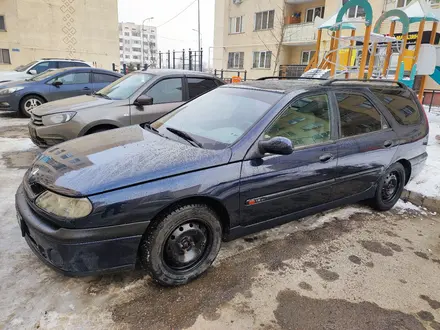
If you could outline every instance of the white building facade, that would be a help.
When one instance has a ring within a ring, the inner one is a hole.
[[[157,29],[153,26],[143,26],[143,32],[142,29],[142,25],[129,22],[121,22],[119,25],[119,39],[120,61],[121,67],[124,62],[127,66],[131,63],[135,65],[140,65],[147,64],[154,67],[156,65],[158,56],[157,53]]]

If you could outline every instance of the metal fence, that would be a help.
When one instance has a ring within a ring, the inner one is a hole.
[[[246,81],[247,79],[247,72],[246,70],[242,71],[238,70],[228,70],[220,69],[222,70],[215,69],[214,71],[214,75],[219,78],[223,80],[228,83],[230,83],[232,79],[233,76],[237,76],[243,79],[242,80],[242,81]]]
[[[199,71],[203,71],[203,48],[199,51],[195,51],[190,49],[187,52],[184,48],[182,51],[174,51],[160,52],[158,54],[158,68],[178,69],[187,70]]]
[[[295,77],[301,77],[301,76],[304,72],[307,66],[305,65],[280,65],[279,74],[280,76]]]

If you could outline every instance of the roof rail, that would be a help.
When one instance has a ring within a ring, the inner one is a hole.
[[[41,58],[41,60],[62,60],[75,61],[84,62],[86,61],[78,59],[66,58]]]
[[[407,88],[407,86],[401,82],[392,80],[385,80],[379,79],[375,80],[357,79],[331,79],[321,85],[326,86],[328,86],[334,83],[341,82],[356,82],[372,84],[394,84],[402,88]]]
[[[255,80],[260,80],[277,79],[277,78],[280,80],[298,80],[302,79],[307,80],[329,80],[326,78],[321,78],[315,77],[317,78],[310,77],[306,77],[288,76],[269,76],[265,77],[261,77]]]

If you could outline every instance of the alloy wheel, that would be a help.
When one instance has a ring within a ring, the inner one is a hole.
[[[24,104],[24,109],[28,114],[34,108],[41,105],[43,103],[39,100],[34,98],[31,98],[27,100],[26,101]]]

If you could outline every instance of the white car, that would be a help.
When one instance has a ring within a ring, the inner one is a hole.
[[[24,80],[33,76],[34,75],[39,74],[48,70],[49,69],[54,69],[70,67],[92,67],[87,63],[81,60],[63,59],[45,58],[38,61],[34,61],[25,65],[22,65],[16,68],[12,71],[0,71],[0,83],[12,81]]]

